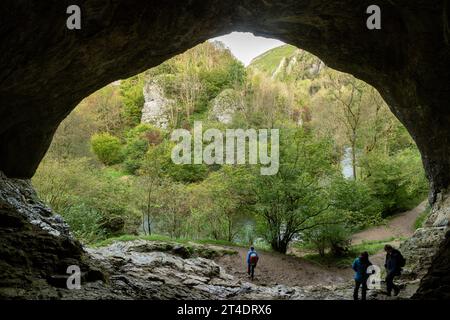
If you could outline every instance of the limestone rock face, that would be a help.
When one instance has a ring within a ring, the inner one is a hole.
[[[407,263],[404,269],[409,277],[418,278],[423,277],[426,273],[431,265],[433,258],[437,252],[445,236],[445,228],[439,227],[441,228],[423,228],[417,229],[413,236],[409,239],[405,240],[400,246],[400,250],[406,259]]]
[[[234,113],[237,111],[242,109],[243,105],[241,98],[239,95],[239,93],[232,89],[224,89],[212,102],[212,107],[210,113],[211,118],[225,124],[229,124],[232,122]]]
[[[84,279],[103,279],[102,273],[89,265],[89,258],[85,255],[81,244],[72,237],[67,226],[61,217],[55,214],[38,199],[29,180],[9,179],[0,171],[0,299],[17,298],[59,298],[57,288],[66,285],[67,269],[69,265],[78,265],[81,269]]]
[[[163,88],[159,85],[157,81],[148,81],[145,85],[143,90],[144,92],[145,103],[142,112],[141,123],[151,124],[163,129],[167,128],[169,121],[169,108],[171,103],[173,103],[172,99],[167,99],[164,94]]]
[[[418,262],[424,265],[421,270],[425,269],[424,276],[421,281],[420,286],[413,298],[422,299],[450,299],[450,275],[448,271],[450,264],[450,192],[440,192],[436,197],[436,201],[432,209],[430,216],[426,222],[424,228],[417,230],[416,234],[409,240],[409,243],[418,244],[418,248],[413,247],[411,251]]]
[[[407,260],[407,265],[404,267],[409,276],[421,279],[432,265],[434,257],[438,254],[441,245],[445,240],[445,236],[449,229],[450,211],[450,199],[449,194],[441,193],[437,196],[437,201],[432,208],[430,215],[423,228],[417,229],[412,237],[403,242],[400,248],[401,251]]]
[[[312,79],[316,78],[325,67],[325,63],[318,58],[308,53],[303,50],[298,49],[290,56],[283,58],[277,68],[274,72],[272,76],[273,78],[284,79],[290,77],[298,78],[300,76],[304,79]]]

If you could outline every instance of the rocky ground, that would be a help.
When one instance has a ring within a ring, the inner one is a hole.
[[[318,283],[307,285],[298,285],[294,283],[290,286],[284,283],[273,284],[262,281],[252,282],[248,279],[231,275],[218,263],[214,259],[220,262],[230,256],[240,255],[238,251],[234,251],[227,248],[203,245],[182,245],[173,243],[137,240],[128,242],[118,242],[106,247],[88,250],[97,266],[106,271],[108,277],[106,282],[98,281],[84,284],[80,290],[59,289],[59,294],[62,299],[214,299],[284,299],[307,300],[345,300],[352,299],[352,281],[348,279],[341,279],[333,284]],[[409,298],[415,291],[418,283],[402,281],[403,292],[396,299]],[[368,299],[387,299],[379,290],[371,290],[368,294]]]

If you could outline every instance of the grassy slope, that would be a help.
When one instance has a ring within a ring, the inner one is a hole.
[[[284,57],[288,57],[294,53],[297,48],[293,46],[289,45],[282,45],[284,46],[277,47],[268,51],[253,59],[248,68],[254,68],[272,75],[277,68]]]
[[[344,268],[349,266],[353,261],[361,252],[366,251],[371,255],[375,255],[383,250],[385,244],[396,240],[400,241],[405,239],[398,238],[398,239],[392,237],[384,240],[367,241],[357,245],[353,245],[349,248],[349,252],[343,257],[335,257],[327,253],[324,257],[317,254],[309,254],[303,257],[312,262],[325,266],[334,266]]]

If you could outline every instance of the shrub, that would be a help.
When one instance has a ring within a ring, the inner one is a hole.
[[[146,154],[150,146],[155,146],[161,143],[163,135],[160,129],[159,129],[147,124],[141,124],[128,131],[126,135],[127,140],[126,145],[123,150],[124,162],[124,168],[127,173],[131,174],[135,174],[141,167]]]
[[[83,203],[81,203],[73,206],[62,212],[62,216],[71,228],[71,230],[74,234],[80,241],[89,243],[93,242],[98,241],[104,238],[106,234],[101,225],[102,216],[99,212]]]
[[[367,185],[364,182],[346,179],[341,176],[338,176],[332,180],[331,187],[331,191],[333,202],[333,207],[346,220],[346,226],[350,228],[350,230],[355,231],[375,225],[379,224],[382,220],[381,217],[382,205],[376,198],[371,195],[371,191]]]
[[[103,164],[108,165],[113,165],[122,162],[123,159],[122,154],[122,146],[119,139],[115,137],[108,133],[99,133],[101,134],[96,134],[91,137],[91,144],[92,150],[97,157]]]
[[[135,196],[134,179],[113,175],[109,171],[105,172],[94,166],[87,159],[69,160],[63,162],[47,159],[41,165],[32,181],[40,198],[50,205],[54,210],[65,218],[74,233],[84,241],[91,241],[101,239],[109,235],[124,232],[135,232],[140,222]],[[119,221],[124,221],[125,225],[121,225]]]
[[[338,257],[343,256],[347,253],[350,246],[350,234],[347,228],[340,224],[335,224],[331,225],[323,225],[309,231],[305,233],[306,240],[313,245],[317,251],[319,255],[323,257],[328,249],[333,256]]]

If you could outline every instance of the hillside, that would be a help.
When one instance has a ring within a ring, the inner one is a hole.
[[[284,45],[279,47],[274,48],[260,55],[252,60],[248,67],[249,69],[254,68],[272,75],[278,67],[280,63],[283,59],[292,55],[297,49],[296,47],[289,45]]]

